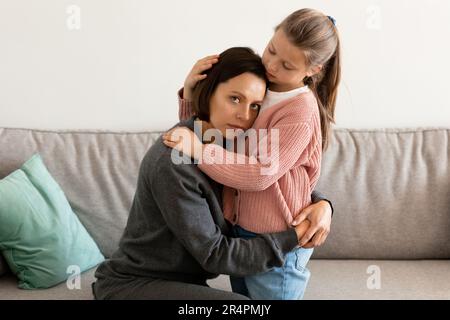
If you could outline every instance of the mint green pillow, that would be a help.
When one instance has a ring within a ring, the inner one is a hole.
[[[66,280],[69,276],[73,276],[73,270],[85,271],[99,264],[104,258],[94,241],[88,233],[72,210],[63,191],[47,170],[39,154],[35,154],[19,169],[15,171],[0,181],[0,248],[11,270],[19,279],[19,288],[27,289],[48,288]]]
[[[1,276],[7,273],[8,269],[7,264],[2,255],[0,253],[0,276]]]

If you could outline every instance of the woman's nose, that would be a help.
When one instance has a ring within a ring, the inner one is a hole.
[[[237,118],[241,120],[248,121],[250,118],[250,106],[246,106],[240,110],[237,115]]]

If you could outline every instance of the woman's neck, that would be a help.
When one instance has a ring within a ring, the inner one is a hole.
[[[201,129],[201,135],[202,135],[201,139],[203,143],[211,143],[209,142],[205,142],[203,141],[203,137],[205,137],[205,133],[208,129],[212,129],[214,128],[209,122],[202,120],[200,120],[197,116],[194,120],[194,128],[196,123]]]

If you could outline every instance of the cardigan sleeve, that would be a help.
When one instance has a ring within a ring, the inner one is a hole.
[[[305,151],[312,137],[312,131],[308,122],[292,123],[284,123],[280,120],[258,144],[261,152],[267,150],[265,155],[260,154],[248,156],[231,152],[216,144],[205,145],[202,160],[198,166],[202,171],[214,180],[220,183],[233,188],[245,191],[261,191],[266,189],[277,181],[290,170],[301,157],[307,157]],[[235,159],[241,158],[240,165]]]
[[[195,113],[194,113],[192,105],[192,101],[183,98],[183,88],[181,88],[178,92],[178,100],[179,110],[178,114],[179,116],[179,120],[182,121],[186,120],[192,117]]]

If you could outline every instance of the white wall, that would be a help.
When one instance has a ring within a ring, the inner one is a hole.
[[[450,1],[446,0],[362,0],[317,1],[229,0],[225,1],[189,0],[146,1],[142,0],[0,0],[0,127],[16,127],[62,129],[160,130],[177,122],[176,90],[182,85],[185,76],[197,59],[207,54],[218,53],[229,47],[243,45],[252,47],[261,53],[272,34],[272,29],[284,16],[301,7],[314,7],[336,17],[342,38],[344,60],[343,79],[337,110],[337,126],[354,128],[434,126],[450,126],[450,97],[448,93],[450,70]],[[72,4],[80,9],[80,24],[77,30],[77,13],[70,10]]]

